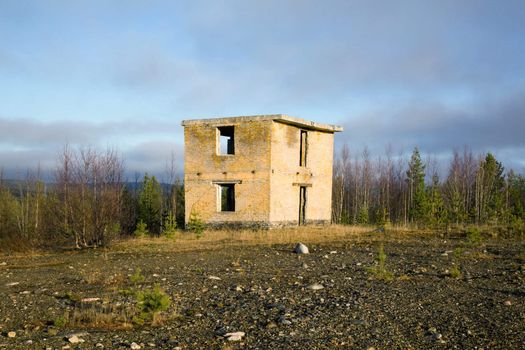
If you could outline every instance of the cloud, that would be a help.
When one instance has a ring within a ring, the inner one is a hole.
[[[0,149],[20,155],[20,167],[30,163],[27,151],[48,159],[67,141],[73,144],[116,145],[126,155],[129,169],[161,169],[166,148],[182,144],[181,119],[272,113],[284,113],[323,122],[344,124],[347,131],[335,139],[379,149],[387,142],[410,150],[416,144],[429,152],[445,152],[467,144],[478,150],[490,150],[522,160],[524,119],[525,51],[524,2],[511,0],[500,3],[488,0],[459,2],[451,0],[424,2],[409,0],[390,2],[370,0],[358,1],[269,0],[262,2],[231,1],[149,2],[136,1],[125,5],[117,1],[69,3],[0,3],[0,37],[3,43],[0,53],[0,94],[6,97],[0,108],[0,119]],[[4,152],[0,163],[12,164],[13,158]],[[72,114],[77,120],[65,119]]]
[[[182,128],[179,121],[148,120],[128,121],[88,122],[83,121],[77,122],[69,121],[40,122],[30,119],[16,119],[0,118],[0,168],[3,168],[6,174],[12,176],[23,173],[28,169],[34,169],[40,165],[41,169],[49,175],[55,167],[58,156],[65,144],[69,144],[74,148],[89,146],[99,149],[115,148],[122,154],[128,174],[137,171],[158,175],[164,172],[166,161],[170,159],[172,151],[175,155],[177,164],[181,167],[182,159],[182,145],[183,141]]]
[[[345,132],[337,138],[339,142],[346,142],[354,147],[370,146],[376,153],[380,153],[385,146],[389,144],[393,145],[398,149],[410,150],[417,145],[422,151],[428,154],[449,154],[454,149],[460,149],[466,145],[470,147],[476,152],[494,152],[504,157],[505,162],[513,164],[521,171],[525,163],[522,155],[525,150],[525,139],[522,134],[525,129],[525,89],[507,96],[485,100],[479,99],[475,105],[456,107],[451,107],[444,104],[431,101],[412,101],[395,109],[387,108],[378,108],[356,118],[350,119],[345,125]]]

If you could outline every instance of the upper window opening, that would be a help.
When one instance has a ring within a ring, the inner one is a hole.
[[[224,155],[229,154],[233,155],[234,153],[234,127],[232,126],[226,126],[222,127],[218,127],[219,135],[219,154]]]
[[[307,135],[308,137],[307,131],[301,129],[300,134],[300,160],[299,165],[302,167],[306,167],[307,163],[307,158],[308,144]]]

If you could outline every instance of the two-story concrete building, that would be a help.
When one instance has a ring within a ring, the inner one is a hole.
[[[212,227],[230,226],[251,227],[275,227],[313,223],[321,224],[330,223],[331,219],[332,174],[334,133],[342,131],[342,127],[312,122],[284,115],[260,115],[183,121],[185,140],[185,160],[184,171],[186,224],[192,213]]]

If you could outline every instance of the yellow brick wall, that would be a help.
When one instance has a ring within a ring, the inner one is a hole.
[[[228,223],[239,224],[255,224],[276,226],[298,223],[299,211],[299,186],[294,184],[308,184],[306,215],[307,222],[331,222],[332,169],[333,153],[333,133],[307,129],[308,138],[307,167],[299,166],[300,144],[300,127],[269,120],[239,121],[225,124],[218,118],[216,122],[196,123],[185,126],[185,211],[187,223],[192,211],[196,212],[202,220],[212,225]],[[235,185],[235,212],[220,212],[217,207],[217,185],[212,181],[242,181]],[[217,155],[218,126],[235,126],[235,155]]]
[[[270,219],[272,224],[294,221],[298,223],[299,211],[299,186],[293,184],[302,183],[311,184],[311,187],[307,187],[306,221],[331,221],[332,166],[333,158],[333,133],[322,132],[313,130],[307,130],[308,136],[307,167],[299,166],[300,148],[300,128],[274,121],[272,129],[272,149],[271,157],[272,167],[270,200],[271,204]]]
[[[185,127],[185,211],[187,223],[192,210],[197,212],[202,220],[209,223],[232,222],[267,222],[269,218],[269,210],[270,138],[272,121],[255,121],[233,124],[207,124],[189,125]],[[221,212],[217,210],[217,185],[211,183],[216,180],[229,181],[241,180],[243,182],[235,185],[235,212]],[[234,137],[235,155],[217,155],[217,126],[235,126]]]

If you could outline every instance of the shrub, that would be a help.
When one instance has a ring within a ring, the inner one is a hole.
[[[171,298],[163,291],[162,291],[158,285],[155,285],[153,289],[147,289],[136,293],[137,302],[137,306],[140,312],[140,315],[134,318],[135,323],[142,324],[147,320],[151,321],[152,323],[156,323],[158,315],[162,312],[167,310],[171,304]]]
[[[137,237],[144,237],[144,236],[149,234],[148,227],[147,229],[147,225],[144,221],[140,220],[137,224],[136,226],[136,230],[134,231],[134,235]]]
[[[376,262],[375,266],[369,267],[368,272],[372,274],[377,279],[383,280],[387,281],[393,279],[393,274],[387,270],[385,264],[387,256],[384,251],[384,247],[382,243],[381,243],[378,249],[378,252],[376,258]]]
[[[483,242],[483,238],[481,233],[479,229],[476,227],[471,227],[467,229],[466,236],[467,240],[470,244],[477,245],[481,244]]]
[[[162,230],[163,235],[167,237],[168,238],[174,238],[177,229],[177,225],[175,216],[171,213],[169,213],[166,218],[165,222],[164,223],[163,232]]]
[[[136,268],[134,274],[130,276],[130,281],[134,284],[136,284],[144,282],[145,278],[142,274],[141,272],[141,268]]]
[[[192,231],[196,234],[197,238],[201,237],[206,227],[205,223],[204,223],[200,217],[200,216],[197,211],[192,210],[190,214],[190,217],[187,226],[188,230]]]
[[[460,278],[462,274],[461,273],[460,269],[456,266],[454,264],[449,271],[449,276],[456,279]]]
[[[60,316],[56,317],[52,322],[54,327],[61,328],[65,327],[68,321],[67,316],[67,314],[63,315],[65,316]]]

